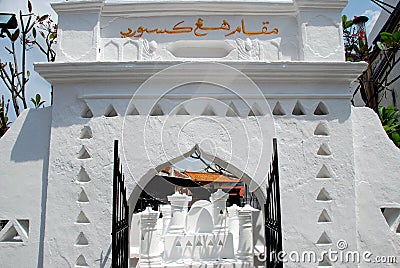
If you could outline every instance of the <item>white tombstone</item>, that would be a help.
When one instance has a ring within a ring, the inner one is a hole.
[[[213,208],[214,230],[214,232],[226,232],[227,228],[226,215],[226,202],[229,196],[229,194],[224,192],[220,189],[219,188],[216,192],[212,193],[210,197],[210,201],[212,202]]]
[[[262,211],[254,208],[248,204],[246,204],[243,208],[243,209],[248,210],[252,212],[252,216],[253,236],[253,243],[255,252],[254,253],[255,255],[259,255],[265,251],[265,232],[264,217]],[[254,230],[260,230],[256,232]]]
[[[185,231],[187,234],[206,233],[212,233],[214,226],[213,222],[212,209],[211,212],[209,208],[212,204],[206,200],[199,200],[192,205],[186,217],[186,222]]]
[[[185,222],[188,209],[188,204],[192,199],[192,197],[185,194],[180,194],[179,192],[175,192],[172,196],[168,196],[168,200],[171,204],[171,218],[169,230],[169,233],[180,234],[184,233],[185,231]]]
[[[162,215],[163,228],[162,229],[162,235],[165,235],[168,231],[171,219],[171,205],[161,205],[160,208]]]
[[[252,215],[252,211],[247,209],[242,209],[238,211],[239,223],[239,241],[238,245],[237,258],[243,261],[253,263],[253,257],[254,247],[253,242]]]
[[[130,231],[130,258],[138,258],[140,257],[140,253],[141,233],[140,213],[134,213],[132,216],[130,227],[131,227],[131,230],[136,230],[134,231]]]
[[[228,229],[231,234],[232,232],[234,248],[234,252],[237,252],[238,248],[239,238],[239,221],[238,212],[240,208],[240,207],[235,204],[227,208],[228,210]]]
[[[158,246],[159,238],[157,234],[157,221],[159,216],[159,212],[154,211],[149,207],[140,214],[141,222],[141,234],[140,255],[140,259],[139,261],[140,267],[161,267],[161,259],[159,250]]]

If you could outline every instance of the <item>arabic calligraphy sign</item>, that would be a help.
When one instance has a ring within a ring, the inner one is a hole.
[[[231,26],[224,18],[220,26],[210,27],[204,26],[204,21],[202,18],[198,18],[194,26],[184,26],[185,21],[180,21],[173,26],[172,29],[162,28],[156,28],[150,29],[139,25],[135,31],[129,27],[127,32],[120,32],[122,38],[134,37],[135,38],[140,38],[145,34],[188,34],[193,32],[194,35],[199,37],[206,36],[211,31],[224,31],[226,37],[230,36],[237,33],[242,33],[248,36],[278,34],[279,32],[278,28],[275,28],[270,31],[269,32],[268,28],[270,21],[262,21],[262,27],[260,31],[248,31],[245,25],[245,21],[242,17],[240,25],[235,28],[231,28]]]

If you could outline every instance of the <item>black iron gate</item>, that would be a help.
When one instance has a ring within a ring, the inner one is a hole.
[[[113,204],[112,227],[112,268],[128,268],[129,260],[129,207],[127,201],[126,193],[126,189],[124,185],[124,176],[122,172],[122,168],[118,154],[118,142],[116,139],[114,142],[114,160],[113,183]]]
[[[265,226],[266,248],[266,268],[283,268],[283,261],[279,260],[278,255],[282,250],[282,242],[281,219],[280,194],[279,183],[278,160],[277,141],[274,137],[273,142],[273,153],[272,162],[270,165],[270,170],[268,176],[267,201],[265,205]]]

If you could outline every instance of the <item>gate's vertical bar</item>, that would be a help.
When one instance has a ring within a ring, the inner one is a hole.
[[[120,230],[121,208],[121,194],[120,175],[121,175],[120,171],[120,167],[119,158],[117,154],[118,163],[118,167],[117,184],[117,191],[116,195],[117,201],[117,235],[118,239],[117,246],[118,261],[118,267],[121,267],[122,260],[121,247],[121,243],[122,239]]]
[[[118,155],[118,141],[114,141],[114,161],[113,184],[113,198],[112,229],[112,268],[128,268],[129,264],[129,208],[127,198],[127,193],[125,185],[125,178],[122,171],[122,165],[120,159]]]
[[[125,230],[125,244],[126,242],[125,248],[124,246],[126,259],[125,267],[128,267],[130,255],[129,257],[129,206],[130,205],[126,204],[125,209],[125,214],[126,226],[127,226]],[[125,190],[125,197],[126,195],[126,188]],[[126,198],[125,199],[126,201]]]
[[[112,267],[117,267],[117,257],[118,255],[116,246],[117,242],[116,240],[117,238],[116,233],[117,225],[116,227],[117,218],[117,214],[116,216],[117,210],[117,202],[116,198],[117,194],[117,187],[118,179],[117,181],[118,163],[118,142],[116,139],[114,142],[114,159],[113,180],[113,202],[112,223],[112,252],[113,256],[112,261]]]
[[[277,140],[275,137],[273,140],[274,155],[273,168],[275,177],[276,203],[277,207],[276,208],[277,219],[276,217],[277,223],[277,227],[278,231],[277,235],[278,237],[277,252],[281,252],[282,250],[282,239],[281,218],[281,210],[280,199],[279,172],[278,157]],[[278,260],[277,266],[278,268],[282,268],[283,266],[283,262]]]
[[[270,169],[268,174],[267,199],[264,205],[265,214],[265,218],[266,256],[266,267],[271,268],[283,268],[283,262],[279,260],[280,253],[282,250],[282,241],[281,218],[280,193],[279,180],[278,152],[277,145],[277,141],[274,137],[273,142],[273,154],[270,165]]]

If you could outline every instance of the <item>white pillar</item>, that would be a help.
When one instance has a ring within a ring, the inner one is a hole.
[[[238,248],[239,238],[239,223],[238,212],[240,208],[240,207],[235,204],[227,208],[228,210],[228,220],[229,220],[228,224],[230,233],[232,233],[233,238],[234,252],[237,252]]]
[[[171,205],[161,205],[160,208],[162,215],[163,227],[162,231],[162,235],[164,235],[168,232],[171,219]]]
[[[141,232],[140,255],[140,267],[157,267],[161,266],[161,258],[159,248],[159,238],[157,234],[157,222],[159,215],[158,211],[154,211],[149,207],[140,214],[141,224]]]
[[[185,225],[186,217],[188,209],[188,204],[192,199],[192,197],[185,194],[181,194],[177,192],[176,193],[170,196],[168,196],[168,201],[170,202],[171,206],[171,219],[170,221],[168,233],[175,234],[181,234],[185,233]]]
[[[254,255],[253,235],[252,224],[252,213],[250,210],[242,209],[238,211],[239,223],[239,241],[237,255],[238,259],[239,259],[253,263],[254,259],[253,255]]]
[[[212,193],[210,197],[210,201],[212,202],[213,210],[214,228],[214,232],[225,232],[227,231],[226,214],[226,202],[229,196],[229,194],[224,192],[220,189],[219,188],[216,192]]]
[[[345,57],[345,52],[341,35],[342,35],[339,25],[341,24],[340,19],[344,1],[322,1],[296,0],[296,5],[298,9],[297,14],[297,20],[300,45],[300,51],[301,55],[299,60],[304,61],[343,61]],[[329,12],[324,6],[324,2],[329,4]],[[322,11],[317,13],[317,9]]]

